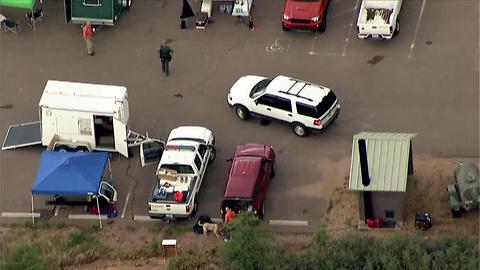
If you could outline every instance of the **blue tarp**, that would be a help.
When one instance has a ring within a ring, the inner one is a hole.
[[[42,157],[38,174],[32,189],[32,194],[57,195],[80,195],[97,194],[104,172],[105,166],[108,160],[108,153],[104,152],[87,153],[75,152],[62,152],[44,151]]]

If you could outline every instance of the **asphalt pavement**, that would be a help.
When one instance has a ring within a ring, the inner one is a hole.
[[[200,197],[200,211],[217,217],[229,164],[225,160],[231,156],[237,144],[255,142],[272,144],[277,152],[278,172],[267,194],[266,220],[308,221],[308,226],[298,226],[299,230],[312,230],[322,222],[333,186],[343,182],[348,166],[334,179],[324,176],[330,164],[350,158],[352,135],[362,131],[416,133],[414,140],[414,154],[441,156],[479,157],[479,2],[475,0],[427,0],[405,1],[400,17],[402,31],[390,41],[357,39],[355,26],[359,1],[331,0],[326,33],[282,31],[280,23],[283,0],[256,0],[253,8],[254,30],[243,24],[234,25],[233,17],[214,10],[214,21],[204,30],[195,30],[191,20],[184,31],[179,27],[180,1],[145,0],[135,1],[131,9],[124,12],[115,27],[104,27],[94,34],[95,57],[86,56],[80,26],[63,23],[63,1],[44,1],[45,20],[34,30],[27,25],[23,11],[2,8],[1,13],[17,18],[23,24],[21,35],[0,32],[0,135],[4,136],[9,125],[38,119],[38,103],[45,84],[50,79],[127,86],[129,96],[131,129],[155,137],[165,139],[172,128],[183,125],[201,125],[213,130],[217,144],[217,160],[209,167]],[[343,108],[339,117],[327,130],[306,138],[296,138],[288,125],[275,122],[265,126],[255,120],[247,122],[240,121],[226,103],[226,94],[237,78],[249,74],[272,76],[283,74],[328,86],[336,93]],[[5,212],[30,212],[30,189],[36,177],[42,146],[0,152],[0,211]],[[155,166],[141,168],[136,148],[134,157],[127,159],[116,154],[112,155],[113,174],[119,195],[119,222],[147,215],[147,198],[153,183]],[[169,78],[162,73],[157,51],[162,41],[168,39],[174,51]],[[35,205],[35,209],[47,209],[40,198]],[[305,189],[311,190],[308,196],[297,192]]]

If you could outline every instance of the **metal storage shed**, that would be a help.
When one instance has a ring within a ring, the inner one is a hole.
[[[390,227],[401,225],[404,219],[405,200],[408,183],[408,176],[413,174],[413,157],[411,140],[416,134],[400,133],[393,133],[361,132],[353,136],[351,165],[348,189],[359,193],[359,226],[365,224],[366,219],[380,217],[384,222],[385,226]]]

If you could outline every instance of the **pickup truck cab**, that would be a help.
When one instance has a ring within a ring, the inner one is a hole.
[[[276,168],[275,163],[275,153],[273,147],[268,145],[251,143],[237,146],[234,155],[226,184],[224,193],[224,197],[221,203],[221,208],[222,218],[224,218],[225,212],[225,207],[228,207],[237,213],[240,211],[253,211],[259,218],[263,218],[264,214],[264,203],[266,191],[271,179],[274,177]]]
[[[325,32],[326,28],[326,19],[328,4],[328,0],[286,0],[285,2],[283,15],[282,20],[282,28],[285,32],[291,29],[308,29],[306,30]]]
[[[188,218],[196,213],[198,206],[198,193],[202,184],[208,164],[215,159],[214,137],[211,131],[204,127],[188,126],[183,126],[172,130],[163,149],[161,142],[152,141],[141,144],[141,151],[143,160],[151,163],[156,159],[160,159],[156,172],[154,182],[148,202],[149,217],[169,220],[183,218]]]

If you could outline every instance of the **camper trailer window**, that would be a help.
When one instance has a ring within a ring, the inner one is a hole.
[[[80,134],[85,135],[92,135],[91,122],[91,120],[89,119],[78,119],[78,123],[80,131]]]
[[[83,5],[88,6],[100,6],[101,4],[100,5],[100,0],[84,0],[83,3]]]

